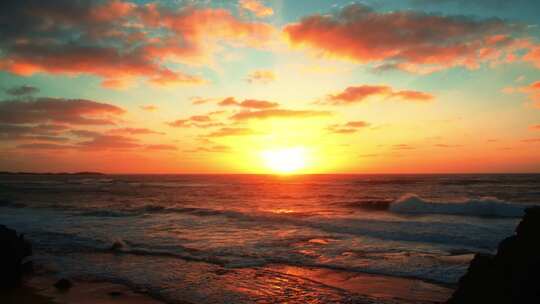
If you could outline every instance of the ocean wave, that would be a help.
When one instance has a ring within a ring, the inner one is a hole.
[[[527,206],[523,205],[515,204],[492,197],[470,198],[464,199],[459,201],[445,202],[432,201],[424,199],[417,195],[409,193],[404,195],[398,199],[389,206],[389,211],[402,214],[440,214],[463,215],[474,216],[497,217],[507,217],[511,218],[522,217]]]

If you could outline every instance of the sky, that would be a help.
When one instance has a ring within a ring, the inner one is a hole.
[[[540,172],[540,1],[526,1],[405,0],[336,1],[314,0],[140,1],[3,0],[0,4],[0,171],[142,173],[456,173]]]

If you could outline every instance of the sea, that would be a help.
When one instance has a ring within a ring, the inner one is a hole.
[[[443,286],[455,286],[475,253],[494,253],[500,240],[512,234],[526,207],[540,204],[540,175],[527,174],[457,175],[114,175],[90,174],[0,174],[0,223],[25,234],[34,246],[33,262],[59,277],[80,278],[125,284],[169,303],[354,303],[354,295],[345,289],[318,282],[303,274],[302,269],[319,269],[351,274],[370,274],[413,279]],[[294,273],[282,269],[301,269]]]

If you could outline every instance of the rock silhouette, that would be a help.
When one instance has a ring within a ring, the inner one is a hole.
[[[59,279],[54,285],[55,288],[61,291],[66,291],[70,289],[73,285],[73,284],[70,280],[63,278],[61,279]]]
[[[17,235],[17,232],[2,225],[0,225],[0,288],[3,289],[12,288],[18,286],[21,282],[23,273],[30,268],[30,262],[24,263],[24,259],[32,254],[31,244],[25,240],[23,235]]]
[[[525,215],[516,229],[516,233],[501,242],[496,255],[477,254],[471,262],[467,272],[460,280],[458,288],[447,303],[451,304],[474,303],[540,303],[540,207],[533,207],[525,210]]]

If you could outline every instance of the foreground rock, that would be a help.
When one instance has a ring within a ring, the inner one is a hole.
[[[496,255],[477,254],[472,261],[466,274],[460,279],[458,288],[447,303],[451,304],[470,303],[540,303],[540,206],[526,209],[525,215],[516,229],[516,234],[505,239],[500,244]]]
[[[60,291],[66,291],[70,289],[73,285],[73,284],[70,280],[63,278],[59,280],[54,284],[54,287]]]
[[[24,259],[32,254],[31,244],[25,240],[23,235],[17,235],[16,231],[8,228],[0,224],[0,288],[3,289],[12,288],[20,285],[22,276],[25,270],[29,268],[30,263],[23,263]]]

